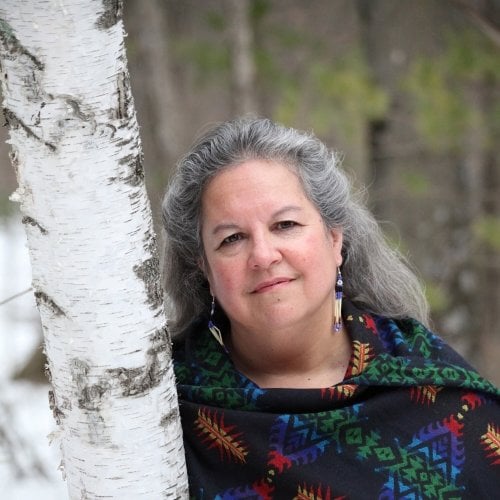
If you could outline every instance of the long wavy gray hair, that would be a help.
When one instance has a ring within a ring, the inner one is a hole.
[[[211,299],[207,281],[200,267],[204,252],[201,236],[201,211],[203,191],[208,181],[225,168],[253,159],[273,161],[286,165],[299,177],[306,195],[319,211],[327,228],[340,229],[343,233],[343,259],[344,295],[367,311],[396,318],[413,317],[424,323],[428,323],[428,306],[421,286],[402,254],[389,246],[373,216],[351,192],[351,185],[345,174],[339,167],[339,157],[313,135],[282,126],[267,119],[241,118],[220,124],[200,138],[178,165],[170,183],[162,205],[164,229],[166,233],[164,271],[168,303],[169,323],[173,334],[181,332],[199,315],[209,310]]]

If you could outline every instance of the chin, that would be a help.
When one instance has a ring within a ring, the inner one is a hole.
[[[300,322],[303,318],[290,314],[290,311],[281,311],[272,313],[261,318],[258,322],[260,324],[265,328],[270,329],[280,329],[290,327]]]

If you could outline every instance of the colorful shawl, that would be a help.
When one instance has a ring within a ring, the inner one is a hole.
[[[343,319],[352,340],[352,357],[343,382],[331,387],[315,389],[262,389],[235,369],[230,359],[206,328],[206,321],[199,321],[174,351],[174,355],[191,497],[199,499],[353,499],[492,498],[500,494],[500,392],[464,362],[462,358],[415,320],[394,320],[361,312],[352,303],[344,303]]]

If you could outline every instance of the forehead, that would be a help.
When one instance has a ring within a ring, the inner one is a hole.
[[[303,193],[302,184],[294,168],[282,162],[268,160],[252,159],[238,164],[226,167],[214,176],[206,185],[201,199],[216,192],[221,192],[225,190],[234,191],[238,188],[245,191],[257,187],[264,189],[279,184],[286,188],[298,189]]]
[[[316,210],[305,194],[300,181],[294,170],[282,163],[262,160],[250,160],[225,169],[213,178],[206,187],[202,197],[201,226],[224,223],[231,224],[237,219],[239,223],[243,219],[267,219],[271,214],[280,212],[285,206],[294,206],[307,211]]]

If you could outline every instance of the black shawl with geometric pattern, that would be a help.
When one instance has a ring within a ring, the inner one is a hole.
[[[351,303],[344,301],[343,320],[352,342],[352,357],[343,381],[331,387],[312,389],[262,389],[235,369],[231,360],[207,329],[205,319],[196,322],[182,341],[174,347],[174,358],[191,496],[200,499],[349,499],[500,498],[500,393],[440,339],[415,320],[393,320],[362,312]]]

